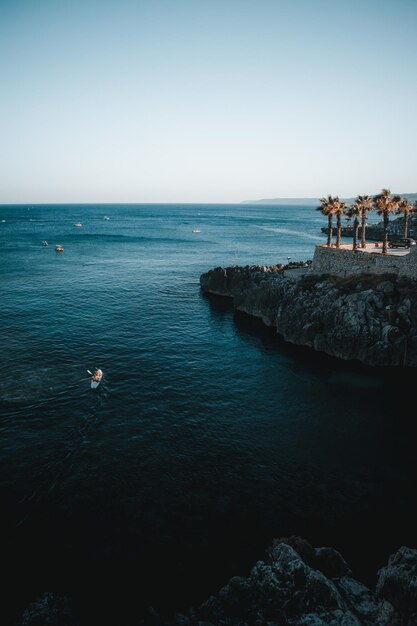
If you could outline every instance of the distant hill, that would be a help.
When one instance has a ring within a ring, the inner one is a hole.
[[[318,206],[320,202],[319,198],[272,198],[270,199],[246,200],[241,202],[241,204],[254,205],[301,205],[305,206],[307,205]],[[399,195],[404,198],[407,198],[409,201],[413,202],[417,200],[417,193],[401,193],[399,194],[393,193],[393,195]],[[349,198],[342,198],[343,201],[350,203],[354,201],[353,197]]]
[[[315,198],[271,198],[273,199],[268,199],[248,200],[242,201],[241,204],[260,205],[315,205],[319,203],[319,200]]]

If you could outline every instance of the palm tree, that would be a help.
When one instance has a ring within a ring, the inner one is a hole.
[[[383,216],[383,246],[382,253],[387,254],[388,227],[389,221],[389,214],[395,211],[398,207],[401,200],[400,196],[391,197],[391,193],[389,189],[382,189],[381,193],[373,197],[374,205],[379,215]]]
[[[328,218],[328,229],[327,246],[331,248],[332,242],[333,225],[334,205],[334,199],[330,194],[326,197],[320,198],[320,206],[315,209],[319,211]]]
[[[367,212],[372,211],[372,198],[367,195],[358,195],[355,200],[355,204],[360,208],[361,230],[361,248],[366,248],[366,230]]]
[[[336,248],[340,248],[341,230],[342,226],[341,223],[341,219],[347,207],[346,203],[340,200],[339,197],[334,197],[334,213],[336,214],[337,224],[337,231]]]
[[[353,244],[352,249],[356,251],[358,247],[358,238],[359,220],[362,216],[362,209],[360,204],[356,201],[355,203],[350,206],[347,206],[345,213],[348,219],[354,219],[353,224]]]
[[[402,198],[398,205],[398,207],[396,212],[404,214],[404,238],[408,238],[408,229],[409,215],[415,211],[415,207],[405,198]]]

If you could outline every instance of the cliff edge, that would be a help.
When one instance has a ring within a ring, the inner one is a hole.
[[[307,270],[301,275],[296,274],[301,270],[286,270],[257,266],[216,268],[200,276],[201,289],[204,293],[231,297],[235,309],[260,318],[267,325],[273,327],[282,338],[290,343],[309,347],[332,356],[347,360],[357,360],[369,366],[417,367],[417,281],[392,274],[356,274],[345,277],[317,274]]]

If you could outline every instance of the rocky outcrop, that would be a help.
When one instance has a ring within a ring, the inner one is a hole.
[[[217,268],[202,275],[199,281],[203,292],[230,297],[236,309],[259,318],[267,325],[273,327],[286,341],[311,348],[345,360],[357,360],[370,366],[417,366],[417,281],[393,275],[356,274],[343,278],[335,276],[315,274],[309,271],[291,281],[291,272],[256,266],[242,267]]]
[[[330,547],[314,548],[299,536],[276,540],[267,553],[265,560],[257,562],[247,577],[235,576],[216,594],[210,597],[197,608],[165,618],[156,609],[149,609],[146,619],[132,616],[128,623],[146,626],[417,626],[417,550],[403,547],[390,557],[388,564],[378,574],[376,590],[372,591],[353,577],[351,570],[341,555]],[[103,623],[103,619],[91,621],[95,611],[89,606],[88,617],[74,607],[71,594],[58,594],[54,592],[45,592],[38,600],[30,605],[21,616],[18,626],[82,626],[92,623]],[[105,624],[123,626],[124,621],[108,619]]]
[[[79,626],[79,622],[74,613],[72,601],[70,597],[64,594],[61,595],[55,592],[45,592],[23,612],[18,626]]]
[[[279,541],[270,549],[267,559],[256,563],[248,577],[235,577],[215,595],[211,597],[196,610],[176,616],[173,621],[163,623],[185,626],[263,626],[387,626],[396,624],[399,616],[391,604],[353,578],[348,565],[337,551],[330,548],[313,549],[308,543],[299,538],[293,537]]]
[[[407,626],[413,624],[417,624],[417,550],[406,547],[401,547],[398,551],[389,558],[388,565],[380,570],[378,575],[377,592],[380,596],[385,598],[394,608],[397,614],[402,617],[402,623]]]

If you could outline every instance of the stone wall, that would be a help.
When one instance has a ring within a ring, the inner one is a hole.
[[[337,249],[328,247],[324,245],[316,245],[312,267],[312,272],[317,273],[325,273],[335,275],[345,275],[353,273],[367,273],[378,274],[393,273],[399,276],[405,276],[413,279],[417,279],[417,246],[411,248],[409,253],[403,256],[397,256],[392,254],[384,255],[380,253],[357,251],[344,248]]]

